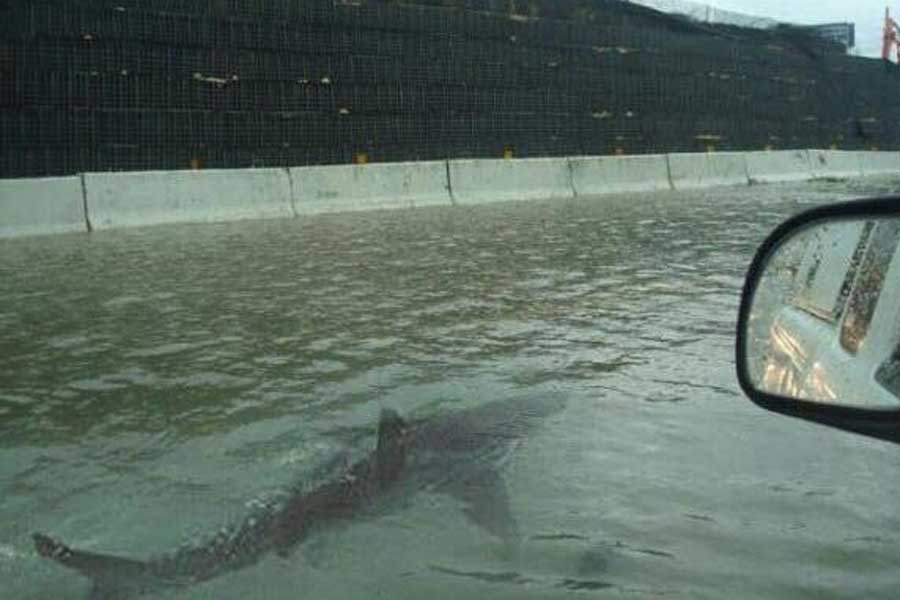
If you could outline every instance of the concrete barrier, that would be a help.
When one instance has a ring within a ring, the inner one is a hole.
[[[536,199],[558,199],[626,192],[684,189],[825,178],[850,178],[868,175],[900,175],[900,152],[851,152],[827,150],[801,150],[741,153],[679,154],[614,157],[586,157],[504,160],[457,160],[448,162],[396,163],[374,165],[207,171],[175,171],[87,174],[81,177],[0,180],[0,237],[86,231],[169,223],[232,221],[246,219],[289,218],[297,215],[362,210]]]
[[[832,150],[809,150],[810,160],[813,178],[818,179],[834,178],[843,179],[860,177],[863,175],[861,167],[859,152]]]
[[[290,170],[293,187],[294,212],[299,215],[362,210],[408,208],[435,205],[451,206],[446,162],[434,162],[351,165],[294,168]]]
[[[710,187],[742,185],[749,185],[749,180],[746,153],[695,153],[673,154],[668,155],[670,171],[673,187],[678,190],[695,189]]]
[[[750,152],[746,153],[749,179],[751,183],[772,183],[798,181],[805,181],[813,178],[813,173],[810,161],[810,156],[808,150],[789,150],[785,151],[770,151]]]
[[[450,183],[454,201],[461,203],[484,203],[514,200],[543,199],[570,199],[575,197],[568,160],[564,158],[545,158],[547,159],[485,160],[454,160],[449,162]]]
[[[595,195],[622,192],[646,192],[671,190],[667,157],[663,155],[642,155],[638,156],[595,157],[577,157],[569,159],[574,190],[579,195]]]
[[[900,174],[900,152],[858,152],[859,156],[861,171],[864,176],[879,175],[896,175]]]
[[[287,169],[249,169],[245,170],[178,171],[84,174],[89,219],[93,228],[98,230],[125,227],[169,223],[213,222],[292,217],[291,187]]]
[[[0,180],[0,237],[14,237],[32,235],[78,232],[87,232],[87,227],[84,209],[84,196],[80,177],[63,177],[56,178]]]

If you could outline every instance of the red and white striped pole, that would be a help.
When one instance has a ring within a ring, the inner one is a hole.
[[[891,18],[889,6],[887,7],[885,13],[884,33],[883,44],[883,51],[882,55],[884,60],[891,60],[891,54],[892,48],[897,47],[898,62],[900,62],[900,43],[898,43],[898,28],[897,23]]]

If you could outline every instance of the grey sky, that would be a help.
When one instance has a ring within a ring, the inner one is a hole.
[[[857,52],[869,56],[880,56],[881,50],[884,9],[888,4],[892,5],[892,13],[896,17],[900,16],[900,2],[890,2],[886,0],[701,0],[705,3],[718,8],[771,18],[783,21],[807,24],[843,21],[856,22],[857,40]]]

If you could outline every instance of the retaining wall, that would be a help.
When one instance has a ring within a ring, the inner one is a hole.
[[[698,189],[712,187],[743,185],[749,185],[747,161],[745,153],[687,153],[668,155],[671,179],[674,189],[681,190]]]
[[[293,188],[294,212],[299,215],[360,210],[409,208],[436,205],[451,205],[446,161],[434,162],[312,167],[295,168],[290,171]]]
[[[667,155],[643,155],[641,156],[606,157],[579,157],[569,159],[573,187],[577,195],[596,195],[623,192],[647,192],[671,190]]]
[[[746,156],[749,180],[752,183],[772,183],[798,181],[803,181],[811,179],[813,175],[809,151],[805,150],[794,150],[792,151],[770,151],[748,152]]]
[[[882,60],[843,55],[787,28],[758,36],[731,35],[684,25],[679,16],[634,9],[628,3],[609,0],[53,0],[0,0],[0,177],[76,175],[79,167],[87,172],[162,170],[200,165],[210,169],[345,164],[349,156],[362,152],[381,162],[451,157],[489,158],[510,146],[517,156],[603,155],[619,149],[627,153],[670,152],[712,144],[725,151],[762,148],[774,133],[793,133],[794,144],[824,148],[840,135],[847,149],[882,148],[900,150],[900,133],[893,105],[882,98],[900,97],[900,78],[885,70]],[[540,13],[526,19],[509,14],[525,4]],[[605,52],[625,48],[665,49],[663,63],[656,52]],[[653,134],[638,135],[639,122],[651,127]],[[802,95],[797,86],[771,83],[802,80]],[[818,120],[801,127],[812,111]],[[737,84],[743,77],[762,85]],[[732,76],[722,76],[724,60]]]
[[[81,177],[57,178],[0,180],[0,237],[12,237],[29,235],[86,232],[87,228],[84,209],[85,205]]]
[[[177,171],[89,174],[84,175],[88,209],[88,218],[93,228],[98,230],[124,227],[171,223],[195,223],[293,217],[292,194],[288,172],[284,169],[253,169],[247,170],[193,171]]]
[[[480,203],[536,199],[570,199],[575,197],[568,159],[562,158],[546,159],[496,160],[457,160],[449,161],[450,184],[454,201],[460,203]]]

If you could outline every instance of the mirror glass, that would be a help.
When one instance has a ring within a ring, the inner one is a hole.
[[[746,370],[752,384],[759,391],[791,398],[837,405],[868,408],[900,408],[900,219],[891,218],[845,219],[815,221],[795,231],[770,253],[759,278],[746,327]]]

